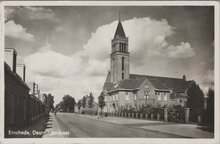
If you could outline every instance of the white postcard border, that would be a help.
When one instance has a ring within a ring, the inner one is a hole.
[[[219,42],[219,2],[213,1],[2,1],[1,4],[1,28],[0,30],[1,34],[0,43],[1,41],[0,56],[0,115],[0,122],[1,128],[0,135],[1,139],[0,142],[7,143],[54,143],[52,144],[61,143],[107,143],[105,144],[112,143],[140,143],[157,144],[164,143],[162,144],[169,143],[167,144],[174,143],[180,143],[187,144],[191,143],[198,144],[216,144],[220,142],[219,137],[219,106],[220,102],[219,95],[219,87],[220,89],[219,82]],[[11,139],[4,138],[4,7],[7,6],[215,6],[215,28],[214,26],[215,33],[215,41],[214,39],[215,47],[215,68],[214,70],[215,74],[214,76],[215,80],[214,84],[215,88],[215,128],[214,139],[186,139],[180,138],[176,139],[170,138],[41,138],[43,139],[37,138],[9,138]]]

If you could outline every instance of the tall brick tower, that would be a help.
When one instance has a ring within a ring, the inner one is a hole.
[[[126,37],[122,24],[120,20],[120,15],[116,31],[111,43],[111,50],[110,59],[111,57],[110,63],[111,81],[112,83],[116,83],[124,79],[129,79],[129,62],[130,54],[128,48],[128,37]]]

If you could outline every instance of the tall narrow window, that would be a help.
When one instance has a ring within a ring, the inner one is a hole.
[[[125,49],[124,44],[124,43],[122,43],[123,51],[124,53],[124,47]]]
[[[129,96],[127,91],[125,95],[125,100],[129,100]]]
[[[125,43],[125,52],[127,52],[127,47]]]
[[[167,101],[168,95],[167,97],[167,93],[164,93],[164,101]]]
[[[124,57],[122,57],[122,70],[124,70]]]
[[[124,73],[122,73],[122,81],[124,78]]]
[[[124,42],[123,46],[124,48],[124,52],[126,52],[126,44]]]

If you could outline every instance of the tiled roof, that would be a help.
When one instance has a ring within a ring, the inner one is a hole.
[[[113,87],[113,83],[111,83],[111,79],[109,78],[111,78],[111,74],[109,70],[108,73],[103,87],[103,90],[107,90],[108,91]]]
[[[17,80],[19,82],[29,90],[31,89],[29,87],[22,79],[16,72],[12,72],[12,71],[9,65],[5,62],[4,63],[4,67],[5,73],[10,74],[8,75],[13,76],[14,80]]]
[[[145,78],[141,78],[139,79],[125,79],[121,81],[120,81],[116,84],[114,85],[110,91],[123,90],[134,90],[138,88],[140,84],[144,81]]]
[[[169,89],[169,88],[158,80],[156,79],[151,79],[149,80],[153,86],[157,89]]]
[[[185,98],[187,95],[184,93],[176,93],[176,96],[174,97],[179,98]]]
[[[119,20],[118,24],[114,37],[115,39],[116,35],[118,35],[125,38],[126,36],[122,25],[120,21]]]
[[[112,89],[113,87],[113,83],[107,82],[105,82],[103,89],[103,90],[107,90],[108,91]]]
[[[107,77],[105,84],[104,85],[104,89],[110,92],[116,91],[119,90],[134,90],[138,88],[139,88],[140,84],[147,78],[156,89],[161,90],[173,90],[173,92],[185,92],[185,91],[189,86],[191,82],[192,81],[185,81],[184,79],[176,78],[165,77],[153,76],[144,75],[130,74],[130,79],[125,79],[121,81],[120,81],[116,84],[113,85],[113,83],[109,82]],[[110,73],[107,74],[110,75]]]
[[[190,81],[186,81],[182,79],[176,78],[164,77],[154,76],[144,75],[130,74],[130,79],[134,79],[145,78],[149,79],[151,81],[155,88],[160,89],[171,89],[175,91],[176,92],[183,92],[188,88],[190,83],[192,82]]]

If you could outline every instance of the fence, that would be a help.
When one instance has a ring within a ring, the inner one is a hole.
[[[164,108],[163,111],[162,115],[160,111],[160,113],[151,112],[153,113],[134,112],[123,112],[107,113],[104,115],[112,116],[128,118],[141,119],[158,120],[158,121],[161,120],[167,122],[187,123],[189,122],[189,108],[183,108],[183,110],[177,109],[174,110],[170,108]]]

